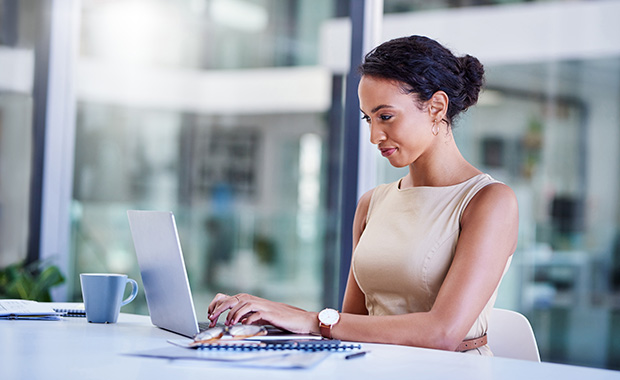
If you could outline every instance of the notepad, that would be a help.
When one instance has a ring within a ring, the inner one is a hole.
[[[84,309],[74,309],[58,308],[54,308],[55,312],[61,313],[62,316],[67,317],[86,317],[86,313]]]
[[[239,367],[265,368],[276,369],[301,369],[313,367],[327,357],[331,353],[327,351],[246,351],[240,352],[234,351],[187,349],[179,347],[170,346],[161,348],[129,353],[127,355],[147,357],[171,360],[192,360],[220,362],[223,364]]]
[[[273,340],[260,341],[237,343],[228,342],[205,344],[201,344],[196,348],[203,350],[230,350],[253,351],[259,350],[278,351],[286,350],[307,351],[341,351],[352,350],[361,348],[361,345],[349,344],[343,344],[339,341],[307,340],[300,341],[294,340],[285,340],[281,341]]]
[[[9,300],[0,300],[0,319],[12,319],[45,320],[59,320],[62,314],[54,310],[51,305],[28,300],[7,299]]]
[[[243,340],[225,339],[217,340],[212,342],[196,344],[195,342],[184,340],[168,340],[169,343],[182,347],[201,350],[222,351],[282,351],[286,350],[295,351],[345,351],[362,349],[360,344],[343,344],[340,340],[330,339],[292,339],[288,338],[278,339],[270,339],[249,339]]]

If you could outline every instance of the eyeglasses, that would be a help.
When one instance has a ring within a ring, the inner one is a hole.
[[[239,324],[231,327],[225,326],[218,326],[211,328],[199,333],[194,337],[194,342],[190,345],[199,345],[207,343],[212,343],[221,340],[240,340],[252,337],[267,335],[267,330],[264,326],[254,325],[245,325]]]

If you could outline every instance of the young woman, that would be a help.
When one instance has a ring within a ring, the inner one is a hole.
[[[517,244],[518,208],[514,193],[510,188],[478,170],[463,158],[453,138],[452,127],[455,117],[476,103],[483,82],[484,68],[477,59],[468,55],[458,58],[436,41],[419,35],[387,41],[369,53],[360,68],[362,74],[358,92],[362,114],[370,129],[371,141],[394,167],[408,167],[409,173],[397,182],[379,186],[362,196],[358,203],[353,229],[354,253],[341,313],[330,308],[318,313],[244,294],[232,295],[218,294],[208,307],[208,316],[214,325],[223,311],[230,310],[225,324],[271,324],[296,333],[312,333],[343,340],[398,344],[492,355],[486,341],[489,313],[493,306],[499,284],[509,265]]]

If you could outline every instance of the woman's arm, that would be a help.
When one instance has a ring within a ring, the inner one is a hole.
[[[271,324],[289,331],[300,333],[310,333],[319,334],[317,312],[308,312],[292,306],[267,300],[247,294],[239,294],[232,296],[224,294],[217,294],[211,302],[208,308],[208,317],[213,327],[221,314],[230,309],[225,324],[232,325],[240,322],[249,324],[254,323]],[[356,281],[351,270],[350,271],[343,302],[343,312],[348,313],[366,315],[365,298]],[[353,224],[353,250],[355,249],[366,224],[366,218],[372,193],[372,189],[360,198],[356,211]]]
[[[431,310],[426,312],[387,316],[362,316],[363,294],[350,274],[345,297],[345,302],[340,322],[332,327],[332,336],[337,339],[353,341],[399,344],[448,350],[455,350],[465,336],[499,284],[508,259],[516,247],[518,228],[518,208],[515,196],[510,188],[502,184],[492,184],[479,191],[465,210],[461,223],[461,230],[453,262]],[[300,309],[247,295],[223,296],[214,300],[208,308],[211,321],[225,310],[231,309],[226,323],[269,323],[294,332],[319,334],[317,313],[304,311]],[[365,221],[364,202],[360,201],[356,215],[364,216],[361,220]],[[355,244],[360,240],[358,235]]]
[[[365,295],[360,289],[353,273],[352,261],[351,263],[347,283],[344,295],[342,312],[345,313],[367,315],[368,313],[365,303]],[[352,250],[354,251],[366,226],[366,221],[371,197],[372,197],[373,190],[372,190],[365,193],[359,200],[354,218],[352,232]]]
[[[367,317],[342,313],[340,322],[331,329],[334,338],[347,340],[401,344],[449,350],[454,350],[463,339],[499,284],[508,259],[516,248],[518,228],[518,206],[514,194],[510,188],[502,184],[492,184],[482,189],[472,200],[464,212],[461,223],[461,231],[453,262],[430,312],[388,316]]]

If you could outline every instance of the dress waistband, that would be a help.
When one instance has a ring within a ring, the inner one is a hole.
[[[466,351],[483,346],[487,344],[487,336],[485,333],[484,335],[478,338],[463,340],[456,349],[455,351],[462,352]]]

